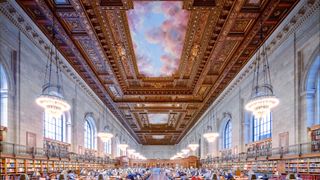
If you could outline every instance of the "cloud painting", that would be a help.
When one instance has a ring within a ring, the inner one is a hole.
[[[167,124],[168,122],[169,117],[168,114],[148,114],[149,123],[152,124]]]
[[[169,76],[173,74],[178,68],[186,32],[189,15],[187,11],[182,9],[182,2],[178,1],[155,1],[151,2],[143,1],[134,1],[134,9],[127,11],[128,19],[135,52],[139,71],[142,74],[150,77]]]

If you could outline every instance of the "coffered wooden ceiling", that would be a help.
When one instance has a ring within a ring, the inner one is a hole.
[[[176,144],[196,122],[209,106],[225,88],[247,62],[261,44],[258,33],[262,21],[264,40],[268,37],[293,8],[299,0],[186,0],[182,2],[182,8],[189,12],[187,28],[178,70],[170,76],[150,77],[139,73],[128,22],[127,12],[134,8],[134,0],[16,0],[20,5],[43,32],[51,39],[52,13],[55,19],[56,44],[60,51],[73,67],[135,138],[142,144]]]

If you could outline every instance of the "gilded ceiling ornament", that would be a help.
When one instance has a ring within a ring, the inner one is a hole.
[[[191,52],[191,56],[194,57],[196,57],[198,55],[200,48],[201,47],[197,44],[195,44],[192,48]]]
[[[122,57],[126,55],[126,54],[125,50],[122,44],[117,44],[116,47],[117,45],[117,50],[120,57]]]

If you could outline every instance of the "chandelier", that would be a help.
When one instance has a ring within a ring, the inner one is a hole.
[[[127,150],[129,155],[135,153],[135,149],[129,149]]]
[[[191,144],[189,144],[188,147],[193,151],[195,151],[199,146],[199,144],[193,143]]]
[[[40,96],[36,99],[36,103],[40,106],[43,107],[46,113],[54,117],[58,117],[64,114],[62,113],[71,109],[71,107],[64,98],[63,95],[63,89],[61,79],[62,81],[62,73],[60,68],[59,67],[57,50],[54,45],[55,41],[54,19],[52,22],[52,29],[51,27],[52,35],[52,46],[50,49],[48,60],[45,71],[44,84],[42,87],[42,92]],[[54,71],[55,68],[55,73]]]
[[[271,83],[270,72],[268,61],[267,53],[266,52],[265,45],[263,45],[261,49],[259,49],[256,56],[256,60],[254,64],[254,69],[252,87],[252,91],[251,96],[249,102],[245,105],[245,109],[252,112],[255,117],[260,118],[264,116],[269,113],[270,113],[271,109],[275,107],[279,104],[279,99],[275,96],[273,91],[273,87]],[[262,42],[263,31],[262,33],[262,24],[261,26],[261,33],[260,38]]]
[[[100,132],[96,135],[99,137],[100,137],[101,141],[105,143],[106,142],[112,138],[113,136],[113,134],[112,133],[104,132]]]
[[[183,154],[187,155],[190,151],[189,149],[183,149],[181,150]]]
[[[177,156],[178,157],[183,157],[183,153],[179,153],[181,152],[177,153],[176,157]]]
[[[215,132],[213,132],[212,127],[213,126],[209,125],[207,127],[207,132],[203,134],[203,136],[209,143],[214,142],[214,141],[219,135],[219,133]]]
[[[128,145],[129,144],[122,143],[124,144],[119,144],[118,147],[123,151],[125,151],[127,149]]]
[[[202,135],[204,136],[202,137],[206,138],[206,139],[209,143],[214,142],[214,140],[220,135],[218,133],[214,132],[208,132]]]
[[[110,140],[113,136],[113,134],[109,132],[109,126],[105,126],[104,129],[104,131],[103,132],[99,132],[97,135],[99,138],[100,136],[101,141],[105,143],[106,142]]]

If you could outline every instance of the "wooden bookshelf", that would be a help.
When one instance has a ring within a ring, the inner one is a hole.
[[[320,152],[320,125],[316,125],[310,128],[311,142],[311,151],[314,152]]]
[[[58,159],[54,160],[40,159],[35,159],[13,158],[2,158],[1,156],[1,162],[0,175],[1,177],[10,178],[17,178],[20,174],[25,173],[29,175],[31,175],[35,172],[42,174],[58,173],[64,170],[72,170],[76,172],[80,172],[79,171],[84,168],[87,169],[103,169],[110,168],[114,167],[114,164],[109,164],[93,162],[85,162],[87,161],[80,162],[69,160],[62,161]]]

